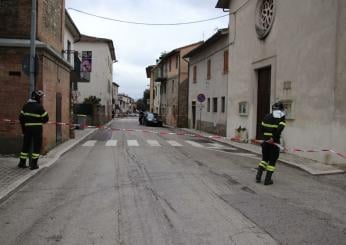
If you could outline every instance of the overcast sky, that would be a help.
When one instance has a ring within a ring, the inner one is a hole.
[[[81,33],[88,35],[112,39],[115,47],[116,55],[118,62],[113,65],[113,81],[120,85],[119,92],[124,93],[135,99],[142,98],[144,89],[148,88],[149,81],[146,77],[145,68],[149,65],[153,65],[162,52],[166,51],[170,51],[176,48],[207,39],[218,29],[227,27],[229,18],[225,17],[219,19],[206,22],[188,25],[176,26],[154,26],[134,25],[105,20],[83,14],[72,10],[68,10],[73,20]],[[207,19],[226,14],[220,9],[214,8],[218,0],[96,0],[66,0],[66,8],[73,8],[101,16],[129,21],[139,22],[160,23],[171,23],[186,22]]]

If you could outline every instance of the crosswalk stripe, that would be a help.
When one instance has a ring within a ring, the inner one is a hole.
[[[231,150],[236,150],[236,148],[231,147],[227,146],[217,143],[208,143],[208,145],[212,148],[225,148]]]
[[[84,146],[91,147],[95,145],[97,141],[95,140],[89,140],[85,142],[82,146]]]
[[[108,140],[105,145],[106,146],[117,146],[117,140]]]
[[[257,155],[250,153],[231,153],[234,155],[242,156],[247,157],[251,157],[249,156],[254,157]]]
[[[185,142],[195,147],[201,148],[205,147],[204,146],[196,142],[188,140],[185,141]]]
[[[167,140],[167,143],[171,145],[171,146],[175,146],[178,147],[183,146],[181,144],[175,141],[171,140]]]
[[[127,140],[128,147],[129,146],[139,146],[139,144],[137,140]]]
[[[157,140],[147,140],[147,143],[151,146],[161,146]]]

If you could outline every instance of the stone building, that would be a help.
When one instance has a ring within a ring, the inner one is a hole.
[[[162,55],[154,69],[154,81],[161,83],[158,87],[160,94],[160,106],[159,104],[160,111],[159,113],[162,117],[165,124],[177,127],[187,127],[188,123],[188,65],[187,61],[183,59],[183,56],[198,46],[203,42],[198,42],[175,49]]]
[[[188,116],[189,122],[189,128],[197,129],[211,133],[226,136],[227,108],[226,103],[227,99],[228,77],[228,61],[229,57],[228,46],[228,28],[219,30],[202,44],[185,55],[184,58],[189,59],[189,92],[188,96],[189,100],[189,112]],[[198,94],[206,99],[201,98],[198,101]]]
[[[24,71],[22,65],[26,59],[29,59],[30,50],[31,12],[31,0],[0,1],[0,88],[0,104],[2,109],[0,111],[0,153],[16,153],[20,151],[22,135],[18,122],[12,124],[4,121],[4,119],[16,120],[23,105],[29,97],[29,77]],[[64,1],[47,0],[45,1],[37,1],[37,17],[36,50],[37,57],[36,68],[36,88],[43,90],[46,95],[43,99],[43,104],[49,115],[51,122],[56,122],[58,118],[62,122],[70,122],[70,72],[72,68],[70,64],[63,58],[62,52],[64,48],[65,8]],[[47,151],[58,143],[69,139],[69,127],[65,126],[59,131],[54,123],[44,125],[43,152]]]
[[[216,7],[230,12],[229,40],[230,46],[230,67],[228,93],[228,111],[227,128],[228,136],[232,137],[235,129],[240,125],[248,130],[250,139],[260,138],[260,132],[259,125],[264,115],[270,111],[270,105],[279,100],[285,101],[287,125],[283,135],[284,144],[290,149],[294,148],[307,149],[332,149],[338,152],[346,153],[346,99],[344,95],[346,91],[346,1],[342,0],[288,0],[258,0],[254,1],[232,0],[218,0]],[[346,160],[328,152],[301,153],[303,156],[331,163]]]

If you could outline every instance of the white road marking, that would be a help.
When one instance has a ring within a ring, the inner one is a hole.
[[[211,146],[208,148],[214,148],[221,149],[219,148],[223,149],[234,150],[238,150],[235,148],[227,146],[217,143],[209,143],[207,144]]]
[[[232,153],[232,155],[235,155],[249,157],[254,157],[257,155],[250,153]]]
[[[175,141],[171,140],[167,140],[167,143],[171,145],[172,146],[179,147],[184,146],[179,143]]]
[[[201,148],[205,147],[203,145],[193,141],[186,140],[185,142],[186,142],[191,145],[195,147]]]
[[[84,146],[91,147],[95,145],[97,141],[95,140],[89,140],[85,142],[82,146]]]
[[[108,140],[105,145],[106,146],[117,146],[117,140]]]
[[[151,146],[161,146],[157,140],[147,140],[147,143]]]
[[[127,140],[128,147],[129,146],[139,146],[139,144],[137,140]]]

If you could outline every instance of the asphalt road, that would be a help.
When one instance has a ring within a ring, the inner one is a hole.
[[[182,135],[166,134],[168,132],[179,132],[180,130],[164,128],[151,128],[138,125],[137,118],[115,119],[112,128],[141,129],[163,133],[102,129],[71,150],[50,168],[43,171],[7,200],[0,205],[0,245],[15,244],[119,244],[123,245],[202,244],[216,245],[221,244],[346,244],[346,175],[311,176],[297,169],[279,163],[274,178],[274,185],[270,186],[254,183],[255,169],[258,163],[258,156],[246,152],[226,145],[216,144],[211,140]]]

